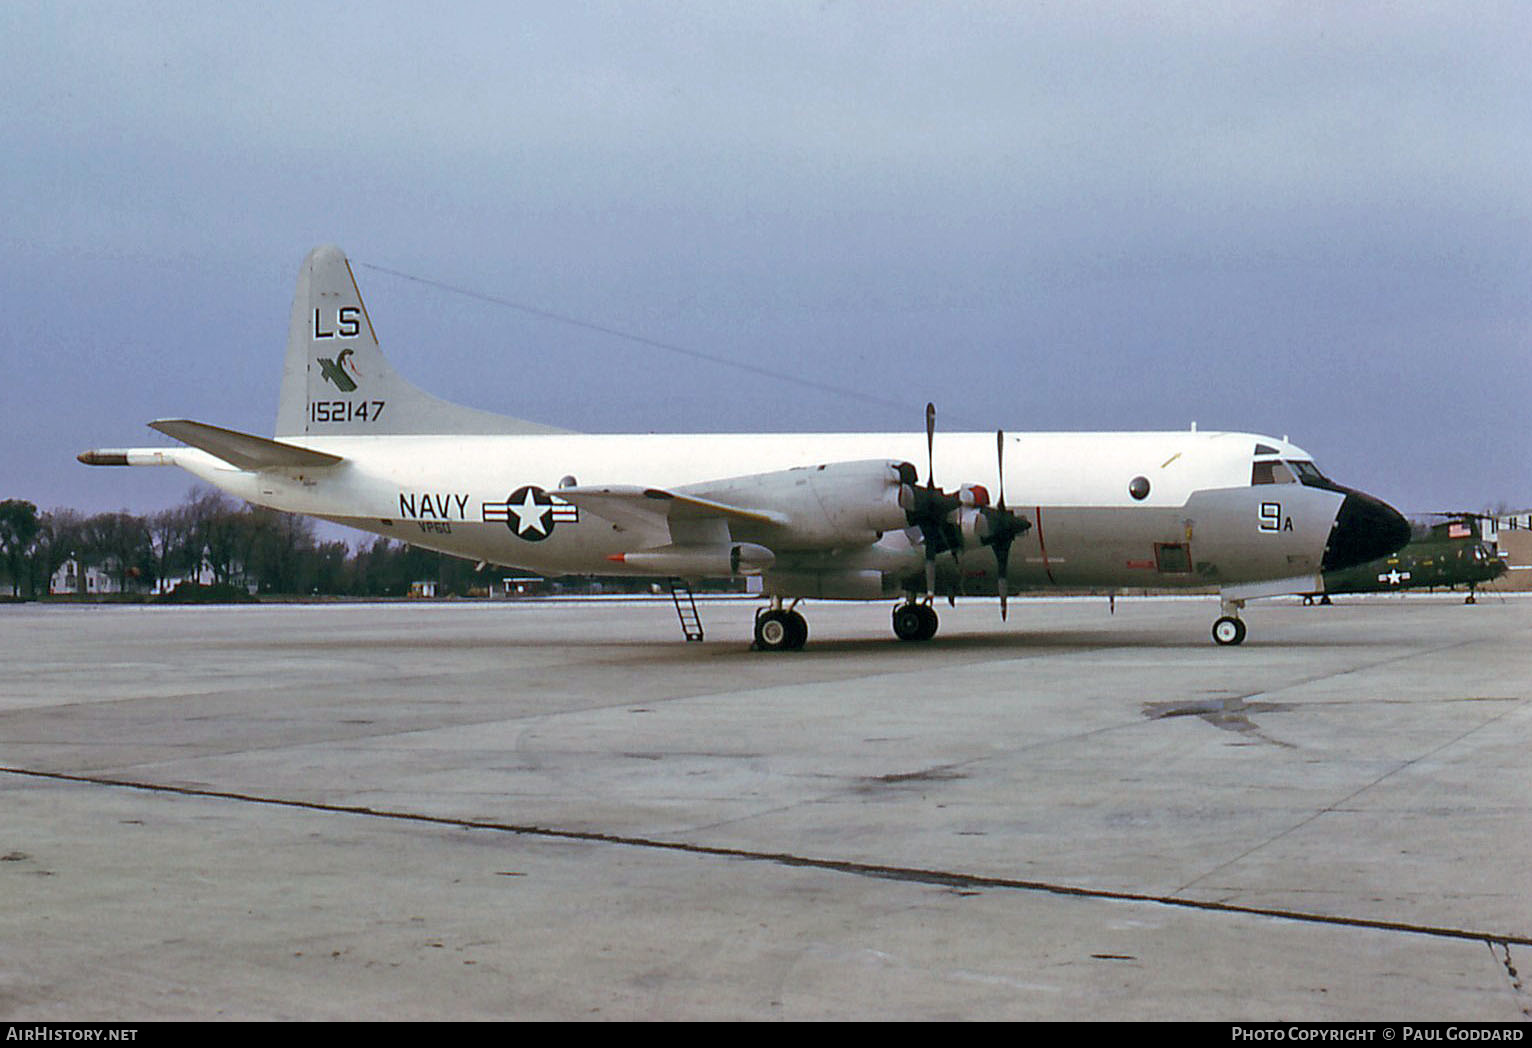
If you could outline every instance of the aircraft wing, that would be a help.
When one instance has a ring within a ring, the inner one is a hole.
[[[149,426],[190,446],[198,448],[243,470],[254,471],[287,468],[311,468],[335,465],[343,461],[342,457],[258,436],[190,420],[177,419],[152,421]]]
[[[707,541],[728,541],[727,523],[732,520],[757,524],[783,525],[789,522],[786,515],[772,511],[741,507],[679,492],[655,488],[619,485],[562,488],[550,493],[609,521],[621,530],[634,532],[653,545]]]

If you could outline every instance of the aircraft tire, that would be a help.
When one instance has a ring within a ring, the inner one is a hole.
[[[808,626],[805,617],[796,611],[787,611],[786,616],[789,634],[787,650],[801,650],[805,645],[808,635]]]
[[[937,631],[939,620],[935,610],[928,605],[914,602],[908,602],[895,608],[892,615],[893,628],[896,636],[902,641],[922,641],[931,639]]]
[[[1216,644],[1223,646],[1234,646],[1242,643],[1246,635],[1246,627],[1242,620],[1233,617],[1225,616],[1216,620],[1212,629],[1212,636]]]
[[[755,645],[761,651],[788,651],[801,649],[806,642],[808,633],[807,623],[803,616],[795,611],[767,610],[757,616],[755,624]]]

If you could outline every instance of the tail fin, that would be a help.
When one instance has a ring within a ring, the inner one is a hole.
[[[420,390],[396,373],[383,356],[345,254],[337,247],[326,245],[312,249],[303,264],[297,280],[275,430],[275,436],[446,434],[515,434],[560,432],[553,428],[447,402]]]

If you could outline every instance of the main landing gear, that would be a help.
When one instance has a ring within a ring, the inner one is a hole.
[[[922,641],[931,639],[937,631],[939,623],[937,613],[930,604],[911,600],[896,606],[892,613],[892,624],[895,635],[902,641]]]
[[[757,611],[754,625],[755,647],[763,651],[789,651],[802,649],[807,639],[808,627],[805,618],[792,607],[783,608],[781,598],[773,596],[770,606]]]
[[[808,628],[805,618],[792,606],[784,607],[781,598],[773,597],[769,606],[756,611],[754,628],[754,646],[756,650],[773,652],[799,650],[804,646],[808,635]],[[929,603],[910,600],[895,607],[892,613],[892,624],[895,635],[902,641],[922,641],[931,639],[938,630],[938,615]]]

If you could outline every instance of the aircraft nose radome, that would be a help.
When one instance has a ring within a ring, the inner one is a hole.
[[[1405,546],[1410,538],[1410,525],[1400,513],[1380,500],[1357,491],[1348,491],[1337,515],[1322,562],[1322,571],[1340,570],[1387,556]]]

